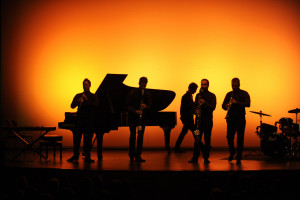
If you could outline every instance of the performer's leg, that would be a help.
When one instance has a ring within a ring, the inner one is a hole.
[[[244,145],[244,139],[245,125],[246,121],[242,122],[238,125],[237,130],[237,154],[236,159],[240,161],[242,158],[243,149]]]
[[[228,159],[230,161],[232,160],[234,155],[235,155],[236,152],[234,146],[234,139],[236,130],[234,124],[230,123],[232,122],[227,122],[227,138],[228,146],[230,154],[230,155]]]
[[[200,134],[199,136],[195,136],[193,132],[194,132],[195,128],[194,126],[189,126],[189,130],[193,133],[193,135],[195,142],[194,141],[193,157],[187,162],[192,163],[198,163],[198,159],[200,155],[200,151],[203,150],[203,144],[201,140],[202,140],[203,131],[200,130]]]
[[[196,139],[195,135],[194,137],[195,141],[194,143],[193,158],[191,159],[198,159],[198,158],[200,155],[200,151],[203,150],[203,145],[202,140],[201,142],[203,131],[198,137],[200,138]]]
[[[74,157],[79,157],[80,153],[79,154],[81,140],[82,138],[82,134],[83,134],[82,130],[77,130],[73,132],[73,153]]]
[[[184,138],[187,133],[189,128],[188,125],[184,124],[183,125],[182,130],[176,142],[175,146],[175,150],[180,150],[180,146]]]
[[[85,160],[87,161],[91,161],[91,154],[92,140],[94,132],[91,130],[86,130],[84,133],[84,146]]]
[[[210,123],[208,123],[204,131],[204,143],[205,141],[204,150],[203,157],[204,159],[208,159],[210,155],[211,141],[211,136],[212,126],[212,122]]]
[[[130,125],[130,131],[129,146],[129,156],[131,160],[132,162],[133,160],[135,155],[135,151],[136,135],[136,126],[132,125]]]
[[[72,131],[73,135],[73,156],[66,161],[71,162],[78,160],[79,158],[80,153],[79,152],[80,148],[80,144],[82,136],[83,133],[81,129],[76,129]]]
[[[211,137],[211,133],[208,129],[208,131],[205,131],[204,134],[204,140],[205,142],[203,150],[203,157],[204,159],[208,159],[210,155],[210,151]]]
[[[139,135],[137,137],[137,148],[135,157],[136,161],[144,161],[141,159],[141,155],[143,147],[143,139],[145,130],[145,126],[143,126],[141,131]]]

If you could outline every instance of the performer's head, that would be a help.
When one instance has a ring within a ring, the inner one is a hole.
[[[201,82],[201,89],[204,91],[208,91],[209,83],[208,79],[202,79]]]
[[[195,83],[193,82],[189,84],[188,91],[192,93],[193,94],[197,91],[198,85]]]
[[[232,86],[232,88],[234,91],[239,90],[240,86],[240,80],[237,78],[233,78],[231,82]]]
[[[145,77],[141,77],[139,80],[139,88],[144,89],[145,89],[148,81],[149,80]]]
[[[89,92],[90,90],[91,85],[91,81],[90,80],[86,78],[85,80],[84,78],[83,85],[84,92]]]

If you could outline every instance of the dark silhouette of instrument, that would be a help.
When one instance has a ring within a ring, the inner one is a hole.
[[[95,122],[94,126],[95,132],[109,133],[112,130],[118,130],[118,127],[124,127],[129,126],[128,121],[128,113],[126,107],[126,101],[127,95],[130,90],[134,88],[126,85],[123,82],[127,76],[127,74],[107,74],[106,76],[95,93],[98,97],[99,101],[99,105],[95,112]],[[175,97],[175,92],[167,90],[151,89],[147,89],[148,92],[150,92],[152,104],[149,110],[145,119],[145,126],[159,126],[163,129],[165,137],[165,148],[169,150],[170,146],[170,133],[172,128],[174,128],[177,123],[177,119],[176,112],[163,112],[161,111],[169,106]],[[62,129],[67,129],[73,131],[76,127],[76,122],[77,116],[75,112],[66,112],[64,122],[59,122],[58,127]]]
[[[275,158],[283,158],[283,157],[291,159],[297,158],[300,152],[300,145],[297,140],[297,137],[300,136],[299,129],[299,124],[292,122],[294,121],[290,118],[284,117],[279,120],[280,121],[275,122],[275,126],[268,124],[262,122],[262,116],[272,116],[261,112],[249,111],[255,114],[260,114],[260,125],[256,129],[256,134],[260,137],[261,141],[260,145],[261,147],[261,151],[266,155]],[[297,123],[297,115],[300,111],[298,108],[287,112],[292,113],[296,113],[296,121]],[[278,132],[277,124],[279,124],[279,130],[282,132]],[[293,137],[294,141],[291,141]]]

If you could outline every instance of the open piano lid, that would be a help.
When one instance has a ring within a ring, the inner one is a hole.
[[[124,84],[123,82],[127,76],[127,74],[107,74],[97,90],[95,94],[98,95],[99,101],[99,109],[102,110],[109,111],[113,113],[124,111],[126,110],[125,104],[127,95],[130,90],[137,87],[131,87]],[[157,112],[162,110],[168,107],[175,97],[175,92],[167,90],[151,89],[147,89],[151,95],[152,104],[150,112]]]

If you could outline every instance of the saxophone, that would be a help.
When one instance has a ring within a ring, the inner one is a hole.
[[[234,93],[234,92],[233,90],[230,98],[228,107],[226,117],[225,115],[225,119],[228,119],[229,115],[229,111],[230,111],[232,105],[232,101]]]
[[[194,133],[197,143],[198,142],[200,138],[199,139],[200,132],[199,128],[200,130],[201,116],[201,107],[202,103],[200,102],[202,91],[203,93],[203,89],[200,89],[200,93],[198,94],[200,94],[198,98],[196,103],[197,105],[196,109],[200,111],[199,112],[196,116],[196,128],[193,133]]]
[[[139,114],[139,122],[138,131],[138,135],[140,135],[142,131],[143,127],[142,124],[143,118],[143,114],[141,114],[143,113]],[[145,90],[144,92],[145,89],[142,89],[141,94],[141,95],[140,110],[143,111],[142,103],[143,105],[144,103],[144,94]]]

